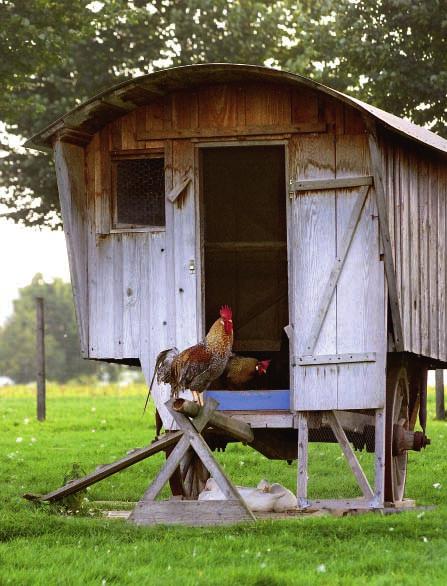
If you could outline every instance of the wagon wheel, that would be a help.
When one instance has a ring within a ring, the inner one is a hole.
[[[387,375],[386,404],[385,456],[385,500],[389,502],[403,501],[407,469],[407,450],[399,449],[399,431],[404,430],[409,430],[409,385],[406,370],[403,366],[391,367]]]
[[[192,499],[196,500],[200,492],[204,489],[206,482],[210,475],[208,471],[199,458],[194,450],[190,448],[181,461],[179,466],[169,480],[171,491],[174,496],[182,496],[187,499]]]

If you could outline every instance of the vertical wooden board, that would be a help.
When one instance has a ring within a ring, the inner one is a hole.
[[[328,125],[328,132],[332,133],[341,134],[344,132],[344,109],[342,104],[337,100],[328,96],[320,97],[320,107],[321,109],[320,116]]]
[[[99,153],[96,153],[98,166],[94,174],[99,173],[98,182],[99,180],[99,188],[97,192],[96,207],[96,223],[97,233],[102,234],[106,234],[110,232],[111,224],[111,171],[110,148],[110,129],[106,125],[99,133]]]
[[[393,162],[393,184],[392,188],[394,195],[394,227],[395,249],[395,269],[398,299],[401,317],[403,304],[402,297],[402,252],[401,229],[402,218],[401,211],[401,201],[400,180],[400,168],[401,164],[400,157],[401,153],[399,149],[395,147],[394,151]]]
[[[345,110],[344,106],[340,101],[336,101],[334,106],[335,108],[335,134],[345,134]]]
[[[163,130],[164,126],[164,101],[161,97],[160,99],[151,102],[145,107],[146,117],[146,131],[157,130]]]
[[[84,148],[78,146],[57,142],[54,151],[57,180],[65,233],[72,285],[80,343],[81,352],[83,356],[88,356],[88,275],[87,271],[88,263],[88,198]]]
[[[291,89],[291,120],[292,124],[297,124],[305,122],[317,122],[319,113],[318,95],[315,93],[310,91],[306,88]]]
[[[412,326],[411,319],[412,315],[411,304],[411,285],[412,255],[410,235],[410,205],[409,182],[409,164],[408,153],[403,149],[401,149],[400,158],[399,181],[399,188],[401,208],[401,313],[404,341],[404,347],[410,349],[412,346]]]
[[[439,190],[438,181],[437,162],[432,160],[429,165],[429,270],[430,292],[430,357],[434,358],[438,358],[439,354],[438,341],[438,330],[439,326],[438,319],[438,286],[439,270],[438,253],[439,249],[438,234],[438,206]]]
[[[361,115],[359,111],[345,104],[344,107],[344,130],[345,134],[351,135],[358,134],[364,134],[366,131],[365,125]]]
[[[180,91],[172,94],[172,125],[174,129],[196,129],[198,126],[199,115],[198,117],[198,97],[196,92],[189,90],[187,91]]]
[[[113,240],[113,296],[114,330],[113,334],[114,348],[114,357],[120,359],[125,357],[124,350],[123,316],[124,312],[123,279],[123,238],[121,234],[115,234],[112,236]]]
[[[447,255],[447,253],[442,261],[444,266],[445,274],[444,288],[445,292],[445,303],[443,307],[445,314],[445,324],[440,326],[443,330],[444,334],[443,336],[447,346]],[[442,192],[445,206],[444,207],[446,221],[445,240],[447,243],[447,170],[444,164],[442,167]],[[447,348],[446,346],[446,355],[445,359],[447,362]]]
[[[198,92],[198,102],[199,122],[201,129],[229,127],[236,128],[238,124],[238,89],[236,86],[227,84],[219,84],[200,88]]]
[[[246,98],[245,87],[242,85],[238,85],[237,88],[237,126],[242,127],[246,126],[247,122],[246,113]]]
[[[287,125],[291,123],[291,91],[287,86],[282,86],[263,84],[248,84],[245,89],[246,126],[254,126]]]
[[[140,266],[140,282],[139,286],[140,290],[139,317],[139,352],[138,356],[144,373],[142,357],[145,362],[149,362],[148,368],[152,367],[153,363],[151,359],[153,353],[165,349],[166,346],[157,345],[162,344],[163,340],[157,342],[156,348],[151,349],[150,338],[150,333],[152,325],[151,296],[155,295],[157,299],[162,300],[165,293],[165,286],[161,274],[159,284],[156,277],[157,273],[152,271],[152,257],[154,253],[151,240],[151,233],[140,234],[139,243],[141,261]]]
[[[140,140],[140,133],[145,133],[146,127],[147,106],[140,106],[135,110],[136,128],[136,139],[139,140],[139,143],[142,144]]]
[[[380,407],[384,404],[386,339],[384,317],[384,265],[380,260],[378,215],[372,189],[371,189],[360,217],[337,287],[336,297],[337,333],[337,353],[343,354],[353,352],[376,352],[376,363],[338,364],[338,409],[356,409]],[[337,135],[336,158],[336,178],[370,174],[368,141],[366,135]],[[353,208],[361,190],[351,188],[344,190],[338,190],[336,195],[337,235],[337,248],[339,247],[345,233]]]
[[[174,221],[175,205],[165,198],[166,236],[166,265],[171,268],[167,273],[166,279],[167,287],[166,303],[168,307],[168,321],[167,325],[168,347],[176,346],[176,317],[175,294],[175,272],[173,268],[175,265],[175,226]],[[164,157],[165,155],[165,193],[170,192],[173,187],[173,140],[167,140],[165,144]]]
[[[167,334],[168,306],[166,302],[167,296],[167,287],[166,242],[165,233],[159,232],[150,235],[150,259],[149,306],[150,317],[149,330],[149,358],[152,372],[155,365],[156,357],[161,350],[169,347]],[[152,392],[153,399],[161,416],[165,429],[170,429],[173,425],[172,417],[165,407],[165,403],[170,397],[170,387],[167,385],[159,385],[155,382]]]
[[[113,240],[112,235],[101,237],[96,236],[96,245],[93,253],[94,259],[92,266],[95,272],[91,275],[90,283],[94,282],[94,286],[91,291],[95,293],[95,298],[91,300],[91,356],[95,358],[114,358],[114,296],[113,275],[114,271],[113,264]]]
[[[298,355],[295,346],[295,340],[294,329],[296,310],[295,306],[298,301],[295,297],[294,290],[294,264],[295,252],[294,247],[296,241],[294,235],[294,216],[295,198],[289,195],[289,189],[290,183],[297,175],[297,163],[300,145],[299,144],[300,137],[297,134],[291,137],[285,150],[286,156],[285,165],[286,163],[286,187],[285,191],[287,199],[286,213],[287,229],[287,253],[288,275],[288,298],[289,318],[286,332],[289,344],[290,386],[291,391],[290,396],[290,409],[294,408],[297,385],[296,381],[297,367],[293,367],[294,361],[294,357]]]
[[[297,482],[297,503],[299,508],[308,506],[308,414],[301,412],[298,415],[298,447],[297,451],[298,459]]]
[[[97,145],[95,143],[100,139],[96,134],[86,148],[86,161],[88,196],[89,228],[88,233],[88,266],[87,270],[88,282],[88,300],[89,322],[88,342],[89,346],[89,356],[97,347],[97,330],[93,325],[95,318],[97,286],[97,266],[96,241],[97,237],[96,230],[96,190],[97,186],[96,175],[96,171],[97,167],[96,162]]]
[[[141,148],[137,140],[137,120],[136,109],[123,117],[121,126],[122,130],[122,150]]]
[[[121,117],[114,121],[110,125],[110,134],[111,150],[122,150],[122,122],[123,118]]]
[[[87,197],[87,278],[87,291],[88,313],[89,326],[88,337],[88,352],[90,353],[92,342],[92,334],[90,324],[92,308],[95,304],[96,294],[96,279],[91,276],[96,274],[96,237],[95,214],[95,154],[94,137],[87,146],[85,151],[86,161]]]
[[[140,354],[140,343],[139,345],[140,331],[140,263],[147,260],[141,258],[141,239],[139,234],[133,234],[129,233],[122,236],[122,251],[123,275],[121,295],[123,300],[122,302],[123,336],[123,356],[127,358],[137,358]]]
[[[385,458],[386,424],[385,409],[378,409],[375,414],[375,489],[374,487],[376,505],[380,507],[384,505],[385,481]]]
[[[100,235],[102,228],[102,183],[101,160],[101,147],[100,134],[99,132],[94,135],[90,144],[92,151],[92,158],[94,162],[94,199],[95,221],[95,232]]]
[[[394,198],[395,200],[394,185],[394,152],[392,146],[388,143],[384,143],[381,151],[382,155],[382,167],[385,171],[385,175],[383,183],[387,198],[387,206],[389,225],[389,231],[394,264],[395,265],[396,252],[395,247],[395,220],[394,222],[395,211]]]
[[[170,269],[174,271],[175,279],[174,293],[175,313],[175,337],[176,345],[180,348],[185,348],[197,342],[200,334],[197,330],[197,274],[200,270],[200,259],[196,258],[197,243],[196,200],[196,187],[194,173],[194,145],[188,141],[173,141],[172,161],[173,177],[173,186],[185,178],[188,174],[192,179],[182,196],[178,198],[172,206],[173,210],[173,224],[166,229],[173,231],[174,241],[174,263]],[[189,269],[190,260],[194,260],[196,266],[195,273],[191,273]]]
[[[408,261],[410,266],[411,276],[411,281],[410,285],[411,289],[410,306],[409,311],[411,311],[411,351],[417,354],[421,354],[421,338],[420,319],[421,305],[420,301],[421,297],[420,276],[421,272],[420,243],[420,211],[418,185],[418,163],[416,153],[410,152],[408,160],[409,186],[409,191],[408,195],[409,203],[409,232],[411,256]]]
[[[429,268],[430,257],[429,256],[429,166],[426,160],[420,158],[418,164],[418,184],[419,198],[420,220],[420,263],[421,267],[420,274],[421,298],[421,312],[420,316],[421,332],[421,351],[423,355],[430,356],[430,291]]]
[[[447,196],[447,173],[444,167],[441,167],[438,162],[438,309],[439,354],[439,360],[447,361],[447,331],[446,327],[447,313],[446,309],[447,263],[446,251],[447,229],[447,218],[446,214]]]
[[[293,293],[294,297],[293,306],[294,350],[297,356],[306,354],[306,345],[325,284],[329,276],[336,255],[335,212],[335,192],[327,190],[322,192],[305,192],[295,196],[292,207]],[[295,373],[294,405],[297,410],[329,409],[337,407],[337,374],[335,366],[302,367],[296,366]],[[335,157],[333,136],[321,136],[301,136],[298,140],[298,147],[294,154],[295,160],[290,160],[291,179],[331,178],[335,177]],[[315,349],[315,354],[334,354],[336,350],[336,303],[333,297]]]

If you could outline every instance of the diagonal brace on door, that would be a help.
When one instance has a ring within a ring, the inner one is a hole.
[[[341,273],[344,265],[364,206],[370,189],[370,185],[363,186],[351,213],[347,228],[340,245],[339,253],[333,266],[327,283],[324,289],[315,319],[312,325],[306,346],[305,355],[309,355],[313,354],[319,336]]]

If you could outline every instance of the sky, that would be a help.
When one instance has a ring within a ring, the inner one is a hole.
[[[13,311],[12,301],[18,297],[18,289],[29,284],[36,273],[42,273],[46,281],[50,281],[56,277],[61,277],[66,281],[70,281],[67,255],[64,235],[62,231],[54,232],[48,229],[28,228],[16,224],[1,217],[7,210],[6,206],[0,206],[0,326],[3,325],[6,319]],[[21,152],[26,152],[22,145],[24,138],[8,133],[4,124],[0,120],[0,143],[5,143]],[[0,149],[0,161],[7,153]]]
[[[47,282],[58,276],[69,282],[69,269],[64,234],[60,232],[53,232],[47,229],[26,228],[0,218],[0,326],[12,312],[12,301],[18,296],[18,289],[29,284],[34,275],[40,271]]]

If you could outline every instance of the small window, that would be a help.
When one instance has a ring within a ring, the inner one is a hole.
[[[165,223],[165,186],[164,159],[161,155],[149,156],[134,158],[123,157],[117,158],[113,161],[114,217],[114,228],[139,228],[163,227]]]

